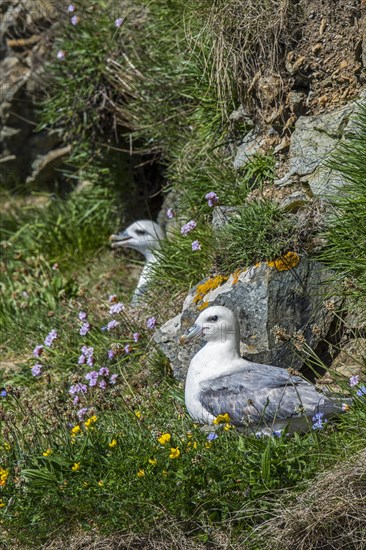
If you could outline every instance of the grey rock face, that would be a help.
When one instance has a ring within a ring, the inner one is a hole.
[[[240,324],[241,336],[241,353],[243,357],[256,362],[276,365],[286,368],[302,369],[303,360],[288,345],[276,338],[276,334],[282,331],[291,335],[297,334],[297,341],[301,346],[303,341],[313,349],[317,348],[329,332],[332,323],[333,315],[323,305],[327,290],[325,284],[330,275],[321,264],[303,259],[295,268],[285,271],[280,271],[263,263],[237,274],[232,275],[226,282],[217,288],[208,292],[200,302],[196,300],[198,286],[193,289],[184,302],[182,313],[166,323],[155,335],[156,341],[170,360],[175,376],[183,381],[191,359],[205,343],[195,342],[189,346],[180,347],[178,343],[180,337],[188,327],[192,325],[202,309],[202,304],[206,302],[210,305],[224,305],[235,311]]]
[[[249,132],[245,137],[242,143],[238,148],[234,161],[234,168],[237,169],[244,167],[250,160],[254,155],[260,152],[262,147],[264,143],[264,139],[260,137],[260,133],[254,129]]]
[[[308,183],[313,194],[317,196],[323,196],[331,194],[336,189],[342,186],[345,182],[339,174],[335,173],[326,166],[326,161],[335,150],[339,142],[355,130],[355,123],[352,117],[356,114],[359,104],[366,104],[366,92],[363,92],[358,100],[351,102],[345,106],[332,112],[316,116],[301,116],[297,121],[291,139],[289,155],[289,169],[283,178],[274,182],[278,185],[287,185],[299,180],[304,183]]]

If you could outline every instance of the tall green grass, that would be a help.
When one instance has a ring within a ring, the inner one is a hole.
[[[354,119],[354,130],[340,145],[336,155],[330,161],[330,166],[342,176],[346,182],[342,188],[338,189],[336,195],[332,198],[333,212],[330,218],[326,234],[327,246],[321,258],[329,264],[343,279],[347,276],[348,282],[344,288],[357,297],[364,300],[366,296],[366,168],[365,160],[366,146],[366,107],[361,105]]]

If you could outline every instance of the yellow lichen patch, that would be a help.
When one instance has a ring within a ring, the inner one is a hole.
[[[208,292],[215,289],[224,283],[228,278],[227,276],[219,275],[211,277],[203,283],[197,286],[196,293],[193,299],[193,302],[196,303],[202,300]]]
[[[276,268],[279,271],[284,271],[292,269],[296,267],[300,262],[300,256],[295,252],[289,252],[277,259],[276,260],[267,262],[267,266]]]
[[[204,302],[197,307],[198,310],[201,311],[208,307],[209,306],[209,302],[206,301]]]
[[[232,278],[232,283],[233,285],[238,283],[240,275],[246,271],[246,269],[242,270],[241,269],[237,269],[232,275],[233,279]]]

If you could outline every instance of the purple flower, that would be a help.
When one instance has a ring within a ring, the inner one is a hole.
[[[83,311],[80,311],[78,314],[78,316],[79,320],[83,321],[86,320],[87,316],[87,313]]]
[[[85,364],[86,360],[86,359],[85,355],[80,355],[78,360],[78,364]]]
[[[4,389],[3,388],[0,392],[0,396],[2,397],[6,397],[7,395],[7,391]]]
[[[92,387],[96,385],[99,374],[97,371],[91,371],[85,375],[85,379],[89,381],[89,386]]]
[[[195,229],[197,225],[197,223],[193,220],[192,220],[183,225],[181,229],[181,234],[185,236],[191,231]]]
[[[117,295],[115,294],[113,294],[109,296],[108,301],[111,303],[115,302],[116,300],[117,302]]]
[[[137,333],[133,333],[133,339],[136,344],[138,342],[140,337],[140,333],[136,332]]]
[[[90,328],[90,324],[89,322],[85,322],[81,327],[79,332],[81,336],[84,336],[89,332]]]
[[[106,367],[102,367],[99,371],[99,375],[102,376],[109,376],[109,369]]]
[[[58,335],[55,329],[52,329],[48,335],[46,337],[44,341],[44,343],[46,346],[51,347],[53,342],[58,336]]]
[[[125,308],[124,304],[119,302],[119,303],[114,304],[111,306],[109,311],[110,315],[113,315],[121,313]]]
[[[364,395],[366,395],[366,388],[365,386],[361,386],[357,392],[356,391],[357,396],[362,397]]]
[[[42,354],[44,349],[43,345],[38,345],[34,348],[33,353],[34,357],[35,357],[39,358]]]
[[[94,365],[94,357],[88,357],[87,360],[87,365],[91,367]]]
[[[196,240],[192,242],[192,251],[196,251],[201,250],[201,245],[199,241],[197,240]]]
[[[88,410],[88,408],[83,408],[81,409],[76,413],[80,421],[81,421],[86,414],[87,414]]]
[[[105,388],[106,390],[107,384],[105,380],[101,380],[99,383],[99,387],[104,390]]]
[[[119,28],[122,24],[124,20],[124,18],[117,18],[114,22],[115,27]]]
[[[107,330],[110,331],[116,328],[119,324],[120,323],[115,320],[110,321],[107,325]]]
[[[149,319],[148,317],[146,324],[148,329],[154,329],[156,325],[156,318],[154,317],[150,317]]]
[[[90,357],[92,356],[94,352],[94,348],[90,346],[89,347],[84,345],[81,347],[81,351],[86,357]]]
[[[40,375],[42,371],[42,367],[44,367],[40,364],[37,364],[33,366],[31,370],[32,375],[35,376],[35,377]]]
[[[212,191],[205,195],[205,199],[208,201],[208,205],[211,207],[212,207],[217,203],[219,199],[216,193]]]
[[[71,386],[69,390],[70,395],[74,395],[78,393],[86,393],[87,391],[87,386],[84,384],[80,383],[76,383],[76,384]]]
[[[131,347],[128,343],[126,346],[125,344],[124,350],[126,354],[130,354],[131,350]]]
[[[112,374],[109,381],[110,381],[110,383],[114,385],[116,382],[118,375],[119,374]]]
[[[273,436],[278,438],[281,437],[282,434],[282,430],[280,429],[278,430],[276,430],[272,432],[272,434]]]
[[[317,413],[312,417],[313,423],[313,424],[312,428],[315,430],[320,430],[324,428],[324,424],[327,423],[327,419],[324,419],[323,421],[324,413],[320,412],[318,413]]]
[[[76,405],[79,403],[80,399],[77,395],[76,395],[73,400],[73,404]]]
[[[356,386],[359,382],[359,375],[354,375],[356,376],[351,376],[349,380],[349,383],[351,387],[352,387]]]
[[[65,51],[61,50],[59,50],[56,55],[57,59],[62,60],[64,60],[66,55]],[[58,267],[59,266],[55,267],[56,265],[55,263],[52,267],[53,270],[56,270]]]
[[[174,213],[172,208],[169,208],[166,213],[166,215],[168,219],[172,219],[174,217]]]
[[[115,351],[111,349],[111,350],[108,351],[108,359],[110,360],[114,359],[114,358],[116,355]]]
[[[75,10],[76,9],[74,5],[70,4],[67,9],[67,10],[69,13],[73,13]]]
[[[212,441],[218,438],[218,435],[215,433],[212,432],[208,434],[207,439],[208,441]]]
[[[74,15],[70,20],[71,24],[75,26],[79,23],[80,19],[77,15]]]

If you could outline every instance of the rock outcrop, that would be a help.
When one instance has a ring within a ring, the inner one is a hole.
[[[331,274],[321,264],[303,259],[299,262],[299,258],[295,253],[290,253],[278,261],[260,264],[244,271],[235,273],[226,280],[219,276],[206,279],[197,285],[189,294],[184,302],[182,313],[169,321],[158,330],[155,336],[156,341],[171,362],[174,374],[177,378],[183,380],[191,358],[203,344],[202,342],[193,343],[190,347],[179,347],[178,342],[180,337],[204,308],[210,305],[225,305],[235,312],[240,323],[241,335],[241,355],[252,361],[301,370],[304,362],[303,356],[297,352],[307,347],[322,353],[325,340],[329,339],[334,317],[332,313],[324,304],[327,292],[326,282]]]

